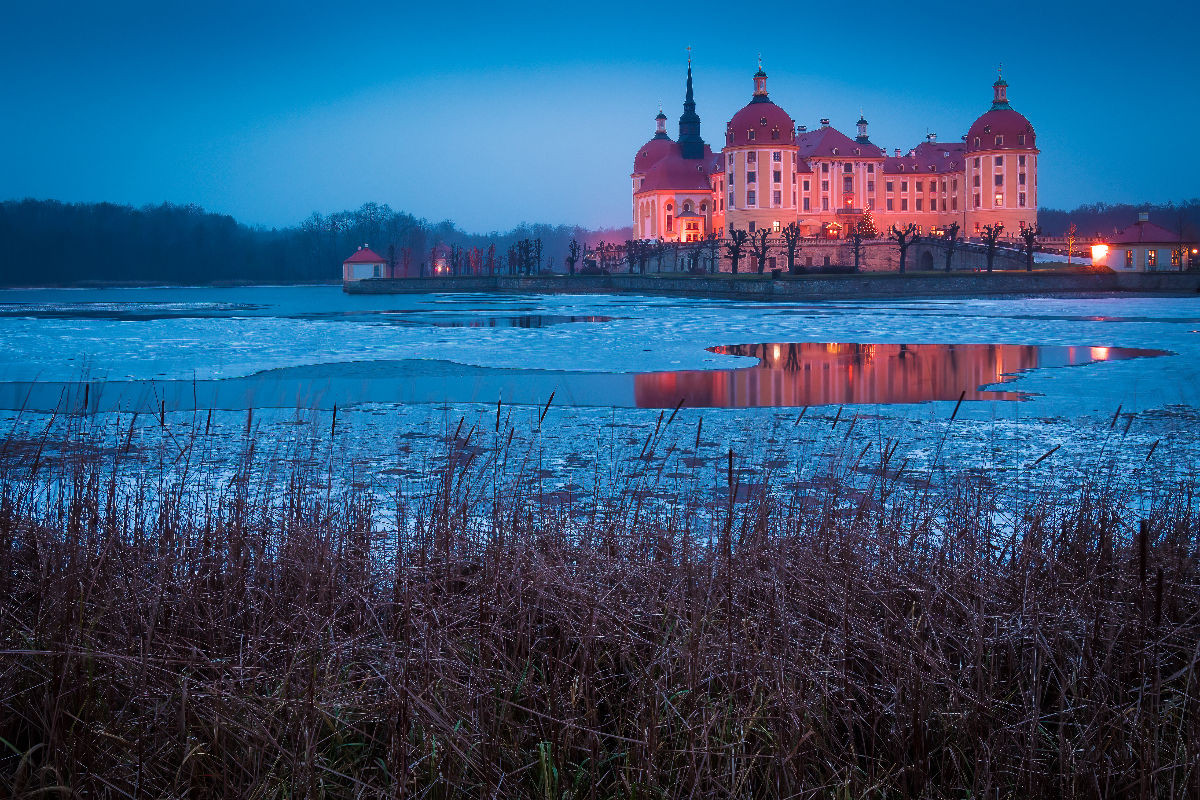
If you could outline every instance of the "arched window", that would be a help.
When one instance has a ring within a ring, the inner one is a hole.
[[[707,204],[705,203],[701,203],[700,208],[700,212],[702,213],[706,213],[707,211]]]
[[[692,204],[691,201],[684,201],[683,208],[684,212],[691,212],[692,208]]]
[[[673,210],[673,204],[668,202],[665,206],[665,211],[669,213]]]

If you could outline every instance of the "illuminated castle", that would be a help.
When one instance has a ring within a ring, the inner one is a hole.
[[[684,109],[675,141],[666,132],[667,117],[659,110],[655,135],[636,152],[632,176],[634,234],[637,238],[687,242],[701,240],[711,231],[726,233],[731,226],[751,232],[767,227],[776,232],[795,221],[805,236],[843,238],[869,208],[881,234],[893,225],[915,224],[923,234],[958,222],[963,236],[977,236],[984,226],[1002,222],[1006,236],[1016,236],[1022,224],[1036,224],[1038,152],[1032,125],[1008,104],[1006,82],[1000,76],[993,85],[993,103],[959,142],[941,143],[933,133],[912,150],[889,153],[869,140],[867,119],[860,117],[855,138],[833,128],[826,118],[813,130],[798,124],[769,98],[762,64],[754,75],[752,99],[726,124],[724,149],[716,155],[701,137],[689,58]]]

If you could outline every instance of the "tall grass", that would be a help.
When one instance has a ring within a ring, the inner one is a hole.
[[[865,490],[845,474],[863,459],[853,446],[791,492],[743,491],[730,453],[724,490],[681,493],[646,471],[582,497],[546,496],[495,462],[475,460],[460,429],[438,463],[435,492],[381,506],[379,493],[334,482],[302,458],[274,474],[251,433],[237,468],[223,478],[191,471],[181,443],[171,471],[123,471],[130,444],[105,447],[83,441],[49,464],[38,442],[9,442],[21,462],[0,472],[0,788],[12,797],[754,797],[1176,797],[1200,795],[1198,501],[1190,482],[1160,492],[1150,512],[1135,515],[1113,484],[1033,491],[1017,509],[987,481],[966,474],[930,485],[882,458]]]

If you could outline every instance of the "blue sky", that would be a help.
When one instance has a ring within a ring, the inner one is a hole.
[[[1179,200],[1200,195],[1198,70],[1189,43],[1200,17],[1192,3],[982,4],[764,4],[751,14],[740,4],[407,3],[70,3],[49,0],[5,7],[0,24],[0,198],[30,197],[127,203],[193,202],[253,224],[287,225],[312,213],[352,208],[373,199],[433,220],[451,218],[470,231],[501,229],[526,221],[602,226],[628,224],[631,156],[650,135],[660,100],[674,127],[681,109],[687,45],[694,47],[696,95],[704,139],[719,145],[726,120],[749,100],[757,53],[762,52],[772,98],[802,124],[815,125],[823,116],[848,133],[862,108],[878,145],[908,149],[931,132],[956,141],[989,105],[997,63],[1003,62],[1012,105],[1030,119],[1039,135],[1041,205]]]

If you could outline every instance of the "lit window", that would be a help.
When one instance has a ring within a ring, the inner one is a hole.
[[[1153,249],[1148,249],[1146,252],[1146,268],[1154,268],[1157,264],[1157,250]]]
[[[1180,249],[1176,248],[1171,250],[1171,267],[1177,268],[1181,266],[1181,256],[1182,254]]]
[[[779,220],[772,221],[772,231],[778,234],[781,230],[781,224]]]
[[[1134,264],[1134,251],[1131,249],[1126,249],[1125,252],[1125,266],[1128,268],[1132,268]]]
[[[1003,193],[996,193],[994,196],[994,206],[999,207],[1003,205]]]

